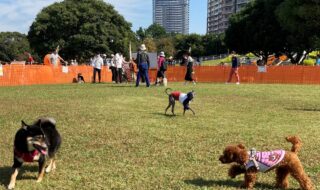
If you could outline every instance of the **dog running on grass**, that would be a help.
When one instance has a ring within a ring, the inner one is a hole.
[[[179,101],[183,106],[184,108],[183,115],[185,115],[186,110],[190,110],[195,116],[195,113],[189,106],[190,101],[192,101],[195,95],[194,91],[192,91],[186,94],[178,91],[173,91],[172,90],[171,88],[167,88],[165,91],[169,98],[169,104],[166,109],[165,112],[166,115],[168,109],[171,107],[172,114],[175,115],[174,110],[175,105],[175,101]],[[168,92],[169,90],[173,92],[169,94]]]
[[[55,155],[59,148],[61,144],[61,137],[56,128],[56,121],[51,118],[40,118],[33,125],[28,125],[22,120],[22,126],[17,132],[15,136],[14,143],[14,163],[12,167],[13,171],[11,177],[10,184],[8,185],[8,189],[14,189],[18,172],[24,162],[38,162],[39,166],[39,172],[37,182],[41,182],[44,176],[45,171],[48,173],[56,168],[55,159]],[[45,170],[46,161],[49,157],[49,165]]]
[[[284,189],[288,188],[289,184],[288,179],[289,173],[293,177],[299,182],[301,189],[306,190],[313,190],[314,188],[313,184],[308,176],[305,172],[301,163],[298,157],[298,152],[300,149],[302,144],[300,138],[296,136],[290,136],[285,139],[292,144],[291,151],[278,150],[270,152],[258,152],[253,149],[249,152],[242,144],[236,145],[231,145],[226,147],[223,153],[224,154],[220,156],[219,160],[224,164],[235,162],[236,164],[232,166],[229,170],[229,177],[234,178],[238,175],[244,173],[244,182],[243,187],[248,189],[252,189],[256,181],[258,171],[259,172],[266,172],[275,169],[276,171],[276,187]]]

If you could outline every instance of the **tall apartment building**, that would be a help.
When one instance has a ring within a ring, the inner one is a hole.
[[[153,0],[153,23],[157,23],[165,28],[166,32],[171,33],[175,33],[188,34],[189,32],[189,0]]]
[[[222,33],[228,28],[229,24],[229,17],[233,14],[240,11],[250,0],[208,0],[208,6],[207,27],[207,33],[214,33],[218,34]]]

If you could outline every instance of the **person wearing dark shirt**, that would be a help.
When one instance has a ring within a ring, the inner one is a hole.
[[[137,60],[137,66],[139,70],[137,75],[136,86],[137,88],[139,85],[140,81],[140,77],[145,77],[146,85],[148,87],[150,87],[150,83],[149,79],[148,72],[150,66],[150,62],[149,57],[146,51],[146,48],[145,44],[142,44],[139,49],[141,49],[140,50],[137,55],[136,62]]]
[[[193,78],[194,71],[193,70],[193,62],[194,62],[189,52],[187,52],[183,55],[183,59],[181,65],[185,65],[187,68],[185,78],[185,85],[189,82],[193,82],[194,86],[196,84],[194,79]]]
[[[235,75],[236,79],[236,84],[240,84],[240,79],[238,71],[239,65],[239,58],[237,57],[235,52],[233,50],[232,53],[232,57],[231,55],[232,59],[231,57],[232,61],[232,67],[229,75],[229,79],[228,79],[227,83],[230,83],[232,79],[232,76]]]

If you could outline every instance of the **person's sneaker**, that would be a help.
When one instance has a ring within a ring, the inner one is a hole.
[[[241,83],[239,82],[235,83],[238,85]]]

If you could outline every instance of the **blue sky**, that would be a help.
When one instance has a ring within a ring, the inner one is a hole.
[[[41,9],[55,2],[62,1],[60,0],[0,0],[0,32],[9,31],[16,31],[27,34],[30,26]],[[135,32],[140,26],[145,28],[152,24],[152,0],[104,0],[104,1],[113,5],[118,12],[124,16],[126,20],[132,23],[133,27],[132,28]],[[207,0],[190,0],[190,33],[206,34]]]

